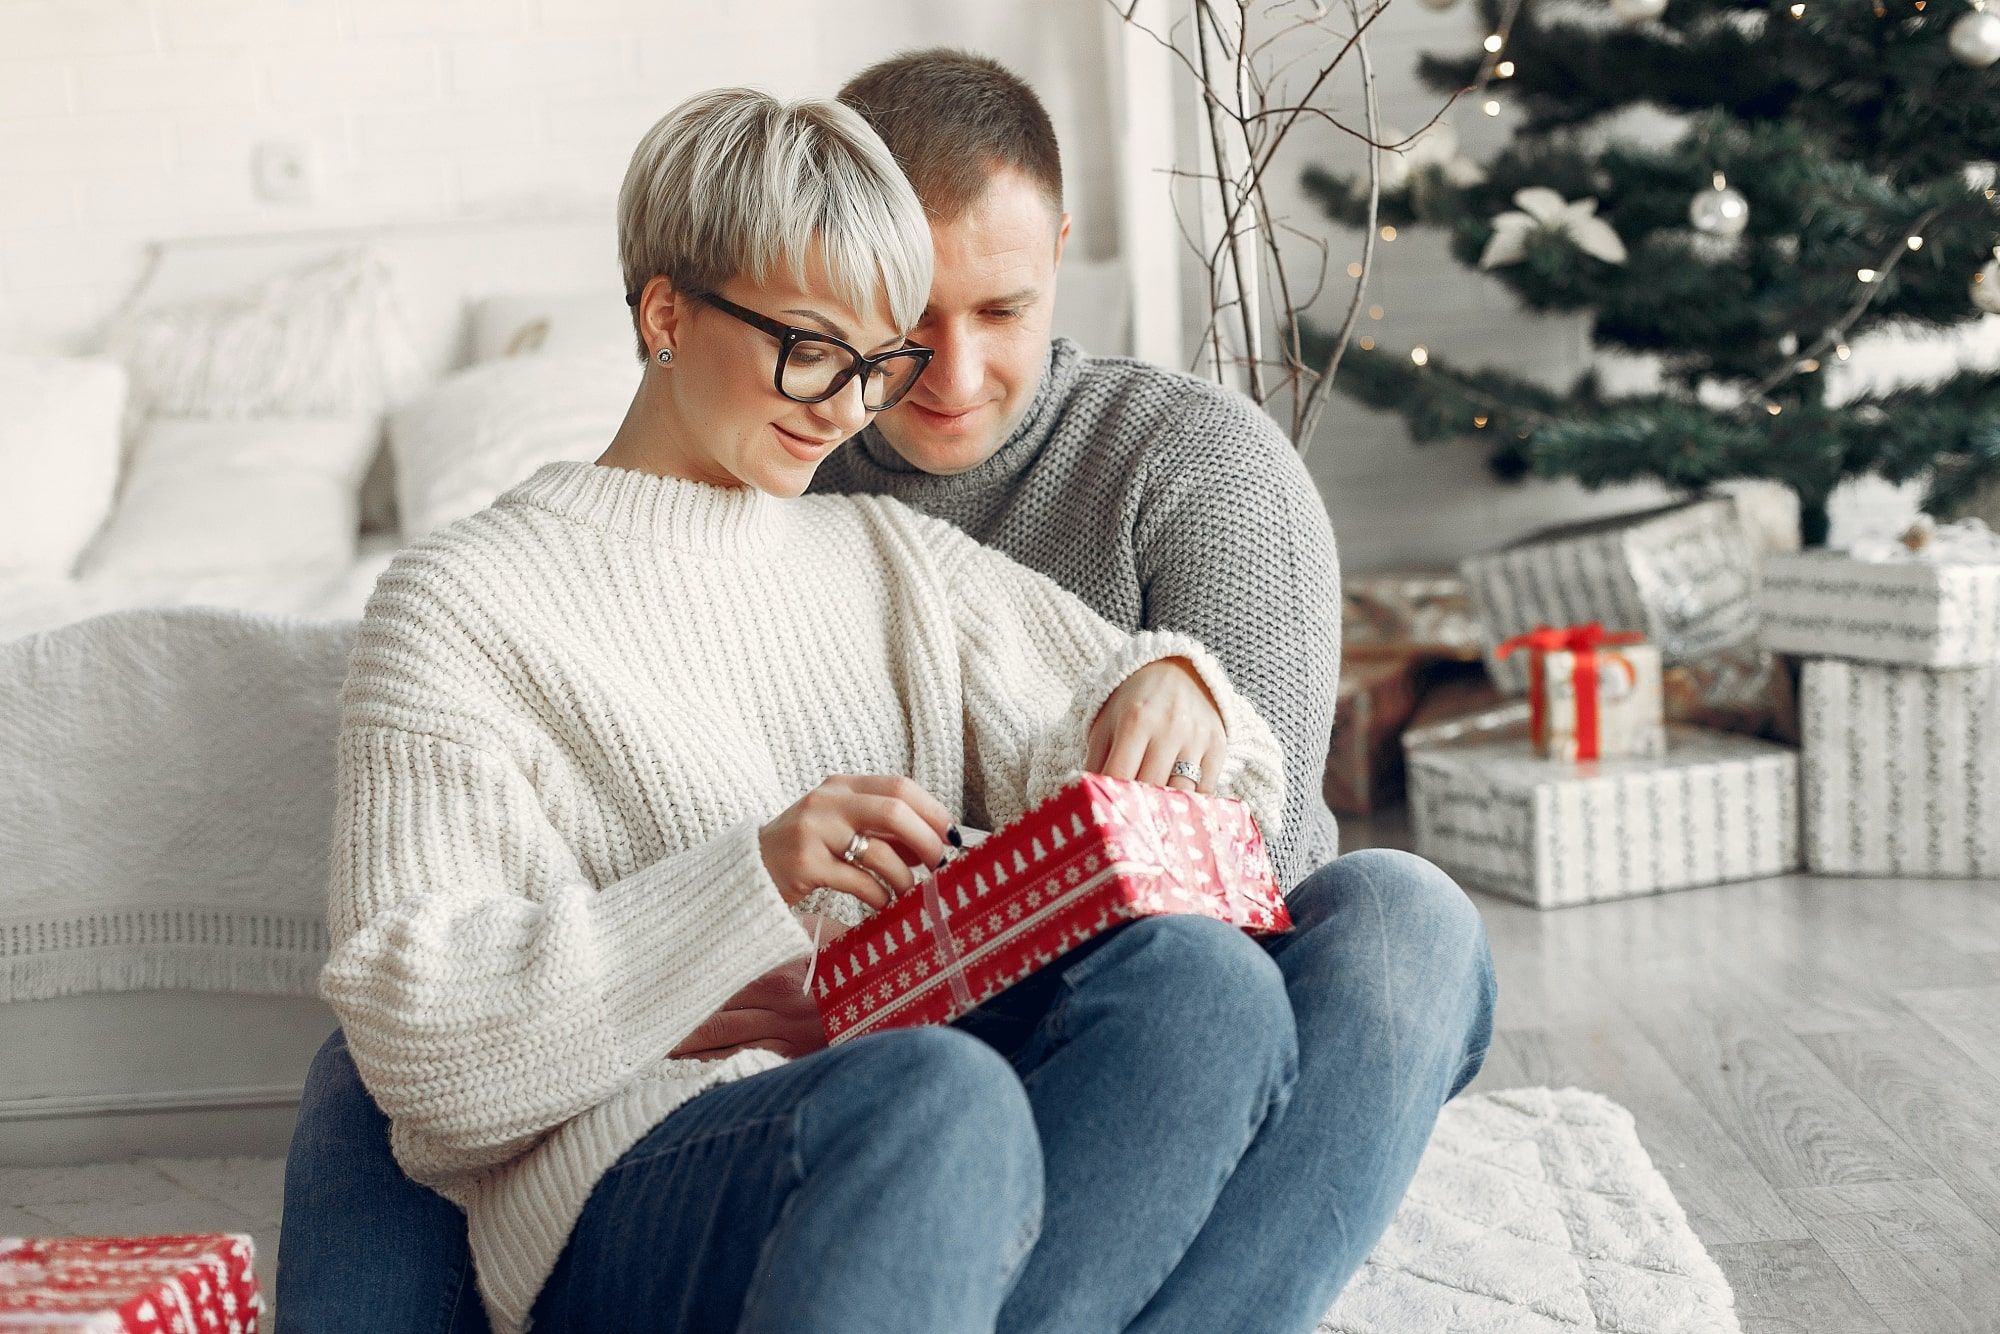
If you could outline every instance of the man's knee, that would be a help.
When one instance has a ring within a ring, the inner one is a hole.
[[[355,1123],[365,1123],[368,1128],[386,1133],[387,1118],[374,1101],[361,1078],[350,1053],[343,1029],[336,1028],[317,1051],[310,1065],[303,1085],[299,1115],[302,1124],[333,1122],[351,1132]]]

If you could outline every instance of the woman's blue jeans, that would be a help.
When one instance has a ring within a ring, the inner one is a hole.
[[[1059,1332],[1310,1331],[1392,1220],[1442,1106],[1477,1074],[1490,1040],[1496,987],[1485,932],[1473,904],[1440,870],[1406,853],[1372,849],[1339,857],[1288,895],[1296,929],[1271,939],[1191,916],[1141,919],[1102,935],[947,1027],[893,1031],[839,1045],[704,1092],[663,1119],[598,1183],[534,1309],[535,1329]],[[313,1061],[287,1166],[275,1312],[286,1334],[345,1329],[475,1332],[487,1327],[473,1284],[462,1214],[403,1175],[388,1151],[387,1122],[364,1090],[337,1031]]]

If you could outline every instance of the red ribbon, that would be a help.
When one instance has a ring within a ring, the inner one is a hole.
[[[1572,681],[1576,698],[1577,760],[1598,759],[1601,746],[1597,651],[1599,647],[1644,642],[1643,633],[1607,631],[1599,621],[1557,629],[1544,625],[1497,645],[1496,656],[1504,659],[1520,648],[1530,653],[1530,714],[1532,739],[1538,748],[1547,750],[1546,688],[1544,658],[1548,652],[1572,653]]]

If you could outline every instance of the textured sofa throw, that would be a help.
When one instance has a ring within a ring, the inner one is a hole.
[[[47,998],[76,992],[176,988],[313,995],[327,949],[325,917],[339,690],[357,623],[204,608],[122,610],[0,644],[0,1001]]]

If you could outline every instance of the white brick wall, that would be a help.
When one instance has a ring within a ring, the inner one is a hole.
[[[73,349],[86,345],[139,275],[145,242],[165,236],[316,228],[354,223],[608,209],[633,142],[662,111],[690,91],[727,82],[750,82],[784,95],[826,94],[867,61],[908,47],[951,42],[990,52],[1036,82],[1062,134],[1079,255],[1108,255],[1117,217],[1103,127],[1110,122],[1098,0],[854,0],[762,0],[753,7],[714,0],[0,0],[0,349]],[[1413,448],[1396,418],[1335,401],[1310,457],[1352,570],[1445,563],[1539,525],[1645,502],[1644,494],[1586,496],[1569,486],[1491,484],[1474,442]],[[1391,348],[1421,341],[1449,358],[1524,368],[1564,382],[1584,363],[1583,321],[1523,317],[1500,284],[1458,267],[1436,237],[1408,234],[1380,248],[1371,297],[1386,313],[1363,328]],[[1385,119],[1409,131],[1426,121],[1437,103],[1410,75],[1419,51],[1466,46],[1474,9],[1395,5],[1374,31]],[[278,139],[307,149],[318,185],[311,203],[275,205],[254,195],[250,163],[255,145]],[[1354,142],[1323,126],[1304,128],[1294,161],[1354,162]],[[1321,311],[1330,322],[1345,301],[1344,264],[1359,251],[1354,237],[1333,237],[1333,277]],[[1461,107],[1457,123],[1475,155],[1501,141],[1505,125]],[[1301,199],[1291,219],[1310,233],[1330,229]],[[1340,94],[1340,115],[1353,115],[1353,96]]]
[[[358,223],[610,209],[630,150],[644,129],[685,94],[727,82],[752,83],[783,95],[828,94],[863,64],[912,45],[951,42],[989,51],[1042,86],[1070,151],[1081,209],[1086,254],[1103,252],[1112,209],[1086,125],[1103,121],[1103,88],[1074,85],[1073,62],[1094,63],[1101,20],[1088,0],[1010,0],[1001,6],[941,5],[925,0],[863,0],[845,5],[774,0],[749,6],[694,0],[0,0],[0,348],[72,350],[87,346],[140,274],[145,242],[163,237],[313,229]],[[306,149],[318,187],[309,203],[264,202],[252,189],[252,151],[264,141],[290,141]]]

